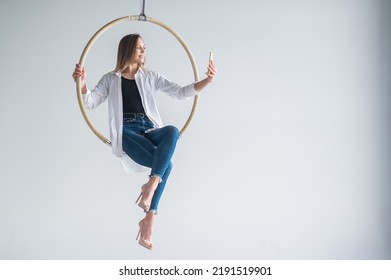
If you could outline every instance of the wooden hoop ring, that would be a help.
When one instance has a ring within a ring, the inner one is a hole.
[[[149,17],[147,17],[136,15],[118,18],[108,23],[98,30],[91,38],[88,42],[83,51],[79,61],[80,66],[83,67],[87,56],[89,51],[97,39],[106,31],[112,27],[120,23],[127,21],[147,21],[155,24],[160,26],[170,32],[181,44],[185,50],[188,56],[192,66],[194,77],[195,82],[199,81],[197,66],[194,58],[189,48],[186,43],[178,33],[162,22],[156,19]],[[95,128],[92,122],[87,113],[83,102],[82,95],[81,79],[79,76],[76,80],[76,87],[77,97],[80,109],[83,116],[86,122],[89,127],[97,137],[107,145],[111,146],[111,141],[106,138],[102,133]],[[180,136],[182,136],[189,126],[194,116],[198,103],[198,94],[194,98],[192,108],[189,116],[186,122],[180,131]]]

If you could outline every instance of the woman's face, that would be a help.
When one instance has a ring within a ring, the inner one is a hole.
[[[145,59],[145,46],[143,40],[140,38],[138,38],[137,43],[134,54],[133,53],[132,61],[133,63],[142,64],[144,63]]]

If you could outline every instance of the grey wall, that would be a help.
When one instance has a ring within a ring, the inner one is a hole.
[[[199,108],[190,128],[180,141],[174,159],[175,168],[161,203],[154,238],[154,250],[150,253],[135,242],[138,221],[143,215],[134,202],[148,173],[127,175],[110,150],[89,131],[79,111],[71,74],[87,41],[98,28],[118,17],[139,13],[139,1],[93,1],[3,0],[0,5],[1,64],[0,141],[0,259],[391,259],[390,192],[390,81],[390,1],[356,0],[192,1],[164,0],[147,0],[146,14],[167,23],[184,37],[197,60],[201,77],[205,71],[209,50],[213,50],[219,71],[214,83],[201,94]],[[91,51],[86,62],[88,85],[93,86],[102,75],[114,67],[118,39],[128,33],[141,32],[147,46],[149,67],[180,83],[192,83],[192,72],[183,49],[166,31],[150,24],[134,22],[116,27],[104,34]],[[166,123],[183,126],[192,102],[177,102],[162,96],[160,100],[161,112]],[[107,109],[105,104],[90,114],[96,127],[107,135]]]

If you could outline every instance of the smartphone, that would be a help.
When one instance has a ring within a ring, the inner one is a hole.
[[[213,53],[214,52],[210,51],[209,58],[209,62],[213,60]]]
[[[213,62],[213,53],[214,52],[210,51],[209,58],[209,64],[212,60]],[[209,70],[208,73],[209,75]]]

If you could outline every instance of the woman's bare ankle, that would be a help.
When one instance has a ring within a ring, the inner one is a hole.
[[[148,183],[148,184],[152,184],[152,185],[156,186],[162,181],[161,177],[157,175],[152,175],[154,176],[150,176]]]
[[[154,176],[150,177],[148,181],[145,185],[147,186],[145,187],[149,189],[148,190],[152,191],[152,190],[154,191],[157,187],[161,180],[159,176]]]

